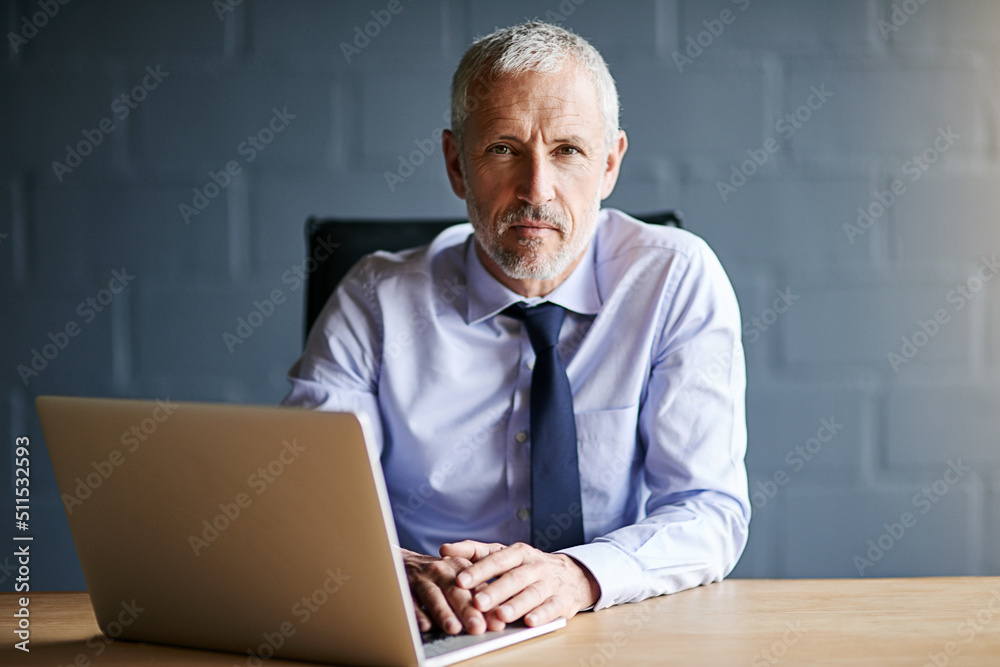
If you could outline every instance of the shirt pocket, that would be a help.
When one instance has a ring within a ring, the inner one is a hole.
[[[637,404],[630,407],[580,412],[575,415],[578,447],[578,460],[581,482],[581,492],[586,533],[588,540],[632,522],[636,519],[641,479],[642,455],[638,443],[637,419],[639,406]]]

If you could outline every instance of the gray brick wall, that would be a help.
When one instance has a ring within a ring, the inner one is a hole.
[[[465,207],[450,192],[437,149],[390,189],[384,177],[444,126],[450,73],[473,36],[530,16],[558,20],[591,39],[606,56],[621,89],[624,125],[632,141],[617,190],[607,204],[634,211],[681,208],[689,228],[712,243],[732,277],[742,307],[748,368],[749,471],[755,509],[752,536],[737,576],[871,576],[1000,573],[1000,295],[989,260],[1000,250],[997,191],[1000,184],[1000,4],[989,0],[635,0],[559,0],[539,1],[401,0],[402,11],[354,50],[344,50],[387,1],[243,0],[220,14],[209,0],[163,3],[71,0],[16,49],[8,37],[0,75],[0,367],[0,477],[10,489],[12,438],[25,434],[42,444],[32,401],[41,392],[267,403],[280,401],[301,340],[302,295],[281,282],[281,274],[300,261],[303,222],[309,214],[384,217],[461,215]],[[45,556],[34,564],[38,588],[73,589],[84,586],[47,459],[39,446],[33,471],[34,525]],[[276,288],[288,298],[250,339],[230,352],[221,336]],[[70,324],[81,332],[26,384],[16,369]],[[17,34],[41,10],[38,0],[2,1],[4,33]],[[136,276],[100,313],[80,309],[118,270]],[[179,209],[213,181],[227,183],[187,222]],[[277,111],[284,113],[281,132],[265,132]],[[772,310],[781,293],[793,298],[785,313]],[[0,590],[13,587],[0,568]]]

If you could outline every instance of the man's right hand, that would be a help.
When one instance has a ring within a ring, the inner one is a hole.
[[[473,563],[465,558],[447,557],[442,558],[424,555],[401,548],[404,565],[414,602],[419,628],[423,633],[435,626],[442,628],[446,633],[457,634],[464,629],[470,634],[481,634],[487,630],[504,630],[505,624],[492,612],[484,614],[473,605],[473,596],[477,591],[464,589],[458,586],[456,578],[458,573]]]

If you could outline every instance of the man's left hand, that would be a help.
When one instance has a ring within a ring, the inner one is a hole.
[[[599,597],[600,589],[591,572],[567,555],[546,553],[526,544],[518,543],[508,546],[468,540],[441,546],[441,556],[467,559],[473,563],[457,575],[458,586],[471,591],[482,584],[487,584],[474,595],[474,606],[484,614],[495,609],[497,617],[507,624],[523,617],[528,626],[542,625],[559,617],[570,618],[579,611],[593,605]]]

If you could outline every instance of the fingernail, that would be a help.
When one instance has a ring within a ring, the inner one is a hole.
[[[476,601],[481,610],[488,608],[491,604],[491,599],[489,595],[484,593],[480,593],[476,595]]]
[[[453,634],[457,634],[461,629],[461,625],[456,619],[451,619],[445,622],[445,629],[447,633]]]
[[[505,604],[499,607],[498,614],[504,619],[508,621],[512,620],[513,614],[513,610],[511,606]]]
[[[458,583],[464,587],[468,587],[472,581],[471,575],[463,572],[458,575],[457,580],[458,578]]]

